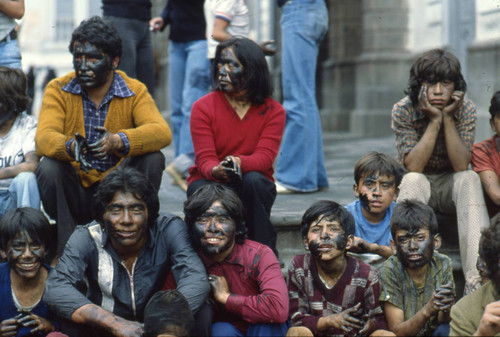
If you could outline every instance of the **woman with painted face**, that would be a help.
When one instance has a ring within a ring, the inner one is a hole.
[[[57,328],[52,314],[41,300],[45,287],[45,283],[50,267],[43,263],[50,238],[50,233],[48,220],[41,211],[28,207],[9,210],[0,221],[0,247],[2,255],[6,255],[8,263],[0,263],[0,336],[44,336]]]
[[[246,38],[236,37],[220,43],[217,47],[213,71],[213,86],[215,90],[194,103],[191,115],[191,132],[195,153],[195,163],[189,170],[187,197],[203,185],[217,182],[233,187],[243,202],[247,212],[246,217],[249,238],[269,246],[277,255],[276,244],[276,233],[270,221],[270,212],[276,196],[276,189],[273,176],[273,163],[278,152],[285,124],[285,112],[282,106],[271,97],[272,87],[270,75],[263,51],[256,43]]]
[[[25,207],[40,208],[40,198],[36,178],[34,172],[39,161],[35,146],[35,135],[37,127],[37,122],[35,118],[23,112],[31,101],[26,92],[27,80],[22,70],[0,66],[0,218],[7,210],[19,207]]]

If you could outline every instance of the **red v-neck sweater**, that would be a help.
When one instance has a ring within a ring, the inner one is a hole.
[[[208,180],[215,180],[211,175],[212,168],[216,166],[228,155],[241,157],[241,167],[242,173],[253,171],[260,172],[273,182],[273,163],[279,150],[280,145],[285,125],[285,110],[278,102],[271,98],[267,98],[262,105],[252,105],[242,120],[220,91],[215,91],[201,98],[193,104],[190,123],[192,139],[195,152],[195,163],[189,170],[188,183],[204,178]]]

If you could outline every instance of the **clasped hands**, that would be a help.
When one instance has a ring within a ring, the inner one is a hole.
[[[100,139],[94,143],[88,144],[87,139],[78,133],[75,134],[75,138],[73,150],[73,154],[76,161],[80,164],[80,168],[87,173],[92,167],[90,163],[87,160],[86,156],[89,152],[94,158],[101,160],[106,160],[109,154],[120,150],[123,146],[123,142],[120,135],[111,133],[104,127],[94,127],[94,130],[98,131],[101,135]]]
[[[30,334],[35,334],[39,331],[46,334],[55,330],[55,328],[51,322],[44,318],[38,316],[29,312],[23,312],[14,317],[5,320],[0,323],[0,337],[16,336],[19,328],[22,327],[31,327]]]
[[[435,290],[432,297],[431,297],[426,305],[431,317],[437,313],[440,312],[448,313],[450,311],[451,307],[454,303],[455,299],[455,294],[452,282],[450,281],[443,285],[442,285]]]
[[[235,183],[240,183],[242,175],[240,166],[241,164],[241,159],[237,157],[233,156],[227,156],[224,160],[219,163],[219,165],[212,168],[212,176],[218,180],[223,181]]]
[[[368,314],[363,314],[363,308],[361,307],[361,303],[357,303],[356,305],[343,311],[338,313],[325,316],[328,326],[336,328],[348,333],[354,328],[359,330],[357,334],[360,335],[369,335],[375,328],[375,323]]]

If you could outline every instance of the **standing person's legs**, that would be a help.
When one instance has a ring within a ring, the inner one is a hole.
[[[186,46],[187,57],[185,60],[185,74],[183,86],[181,107],[182,117],[180,122],[178,138],[178,153],[173,163],[176,168],[184,177],[188,175],[188,169],[194,164],[194,152],[190,129],[190,121],[191,109],[194,102],[208,93],[209,83],[209,62],[206,56],[207,50],[207,44],[206,40],[200,40],[187,43]]]
[[[282,35],[282,79],[284,100],[283,105],[286,111],[287,119],[275,175],[278,182],[290,190],[302,192],[311,192],[328,186],[322,146],[322,135],[321,124],[315,94],[315,76],[319,44],[328,30],[328,13],[324,0],[315,0],[308,4],[292,1],[282,7],[281,25]]]
[[[94,217],[92,203],[94,192],[98,185],[97,183],[87,189],[83,187],[75,170],[69,162],[63,162],[45,157],[40,162],[35,172],[44,209],[51,218],[56,220],[58,236],[57,243],[57,250],[58,254],[62,254],[66,243],[73,231],[76,225],[89,223]]]
[[[29,207],[34,208],[40,210],[40,195],[35,174],[32,172],[21,172],[14,178],[9,188],[9,191],[14,198],[15,198],[17,207]]]
[[[489,220],[480,180],[478,174],[470,170],[455,173],[453,176],[453,200],[456,207],[460,249],[463,270],[466,282],[470,284],[473,283],[479,287],[479,274],[476,265],[478,255],[479,243],[481,235],[481,231],[489,225]]]
[[[21,61],[21,55],[17,39],[11,40],[10,35],[5,42],[0,43],[0,65],[12,68],[16,68],[20,69],[22,68]]]
[[[136,60],[136,69],[137,79],[144,83],[148,89],[149,93],[154,97],[155,89],[155,80],[154,57],[153,46],[151,36],[151,32],[149,29],[149,21],[136,20],[137,34],[140,34],[138,40]]]
[[[158,192],[161,185],[163,172],[165,168],[165,157],[161,151],[157,151],[138,156],[126,158],[121,164],[121,165],[133,167],[134,168],[145,175],[151,183]]]
[[[270,220],[271,209],[276,197],[276,191],[275,184],[259,172],[252,171],[243,174],[241,185],[237,189],[238,194],[244,204],[246,211],[246,223],[248,230],[248,235],[249,239],[259,242],[268,246],[278,255],[276,244],[277,235],[274,227]]]

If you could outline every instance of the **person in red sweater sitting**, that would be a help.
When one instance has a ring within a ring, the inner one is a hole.
[[[201,186],[217,182],[225,184],[235,190],[242,201],[247,211],[246,221],[249,238],[269,246],[277,255],[276,244],[276,233],[270,221],[270,212],[276,196],[276,189],[273,177],[273,164],[279,149],[285,124],[285,110],[280,104],[270,97],[272,93],[272,83],[263,51],[256,43],[246,38],[236,37],[219,43],[214,62],[214,91],[203,97],[194,103],[191,114],[191,132],[195,153],[195,163],[189,171],[187,197],[191,196]]]

